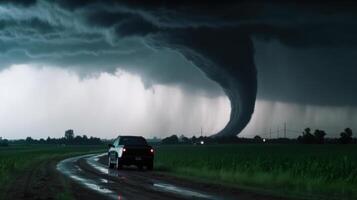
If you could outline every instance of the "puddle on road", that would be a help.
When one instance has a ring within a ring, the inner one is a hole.
[[[175,186],[170,184],[160,183],[154,183],[153,186],[158,188],[159,190],[173,193],[185,196],[187,197],[205,199],[217,199],[212,196],[204,194],[190,190]]]
[[[83,173],[82,169],[78,167],[75,163],[80,159],[83,158],[88,157],[88,155],[86,156],[80,156],[67,159],[64,160],[57,164],[57,170],[59,171],[73,180],[86,187],[89,189],[93,190],[106,196],[112,199],[124,199],[124,198],[113,191],[108,189],[103,186],[101,186],[95,181],[91,179],[83,178],[85,177],[78,175],[82,173]]]
[[[119,171],[115,169],[108,169],[108,167],[98,162],[99,161],[99,157],[107,155],[106,154],[105,152],[104,154],[100,154],[95,156],[93,156],[86,158],[87,163],[92,167],[98,171],[104,174],[105,174],[116,177],[123,179],[125,179],[125,177],[121,175]]]
[[[85,179],[78,176],[71,175],[70,178],[71,178],[77,181],[82,183],[89,188],[98,192],[103,193],[109,194],[114,193],[114,192],[110,190],[103,187],[101,187],[93,183],[91,183],[87,180],[89,179]]]
[[[114,183],[114,182],[108,179],[101,178],[100,181],[103,183],[107,184]]]

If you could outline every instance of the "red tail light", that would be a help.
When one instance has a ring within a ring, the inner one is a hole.
[[[151,148],[150,151],[152,153],[154,153],[154,149]]]

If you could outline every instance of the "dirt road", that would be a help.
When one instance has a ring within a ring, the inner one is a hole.
[[[222,199],[257,200],[279,200],[284,198],[265,195],[255,194],[251,192],[215,185],[190,181],[150,171],[140,171],[135,168],[125,168],[121,170],[116,170],[108,169],[106,165],[107,159],[106,154],[96,155],[88,155],[75,157],[64,160],[57,164],[57,170],[68,177],[76,183],[91,192],[95,192],[97,195],[88,198],[91,199],[97,199],[99,194],[102,199],[127,199],[131,200],[166,199],[205,199],[218,200]],[[80,193],[74,196],[80,196]]]

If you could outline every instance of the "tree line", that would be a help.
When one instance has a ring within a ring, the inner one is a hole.
[[[88,137],[85,135],[80,136],[80,135],[75,136],[74,131],[70,129],[70,130],[65,131],[65,133],[64,137],[60,138],[53,138],[49,137],[46,139],[40,138],[42,139],[33,139],[32,137],[28,137],[25,139],[14,140],[10,141],[6,140],[0,140],[0,146],[7,146],[10,144],[18,144],[16,145],[23,144],[27,145],[40,144],[63,145],[100,145],[104,144],[102,140],[100,138],[94,137]],[[3,141],[3,145],[1,145],[2,143]]]
[[[264,138],[258,135],[253,138],[242,138],[234,136],[218,137],[202,137],[204,136],[196,137],[194,136],[190,138],[186,137],[182,134],[179,138],[177,135],[172,135],[168,137],[162,139],[160,143],[163,144],[203,144],[218,144],[233,143],[237,144],[271,143],[280,143],[284,144],[285,143],[290,144],[294,143],[309,144],[326,144],[324,143],[333,144],[348,144],[357,143],[357,139],[352,137],[353,135],[351,128],[347,128],[341,133],[339,138],[325,138],[326,134],[325,130],[316,129],[313,133],[310,128],[306,128],[298,138],[276,138],[272,139]]]
[[[332,139],[330,138],[325,138],[326,134],[327,133],[323,130],[317,129],[312,133],[310,128],[306,128],[302,133],[302,135],[297,138],[297,139],[299,143],[310,144],[315,144],[334,143],[347,144],[356,143],[355,139],[351,136],[353,136],[353,133],[351,128],[346,128],[342,133],[341,131],[340,136],[341,137]]]
[[[212,137],[202,136],[198,137],[192,136],[194,137],[189,138],[183,135],[179,137],[176,135],[172,135],[161,140],[159,143],[164,144],[209,144],[219,144],[234,143],[238,144],[271,143],[287,143],[316,144],[326,144],[324,143],[333,144],[357,144],[357,139],[353,137],[353,133],[351,128],[347,128],[341,133],[339,138],[325,138],[326,134],[325,130],[316,129],[313,133],[310,128],[305,128],[301,135],[297,139],[285,138],[267,139],[260,136],[256,136],[253,138],[242,138],[234,136],[220,137]],[[30,137],[23,139],[9,141],[5,139],[0,139],[0,146],[7,146],[10,144],[45,144],[68,145],[101,145],[105,143],[100,138],[92,137],[88,137],[85,135],[80,136],[80,135],[75,136],[74,131],[70,129],[70,130],[65,131],[64,137],[60,138],[52,138],[48,137],[47,139],[34,139]]]

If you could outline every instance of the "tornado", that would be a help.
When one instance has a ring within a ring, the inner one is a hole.
[[[216,82],[220,85],[230,101],[231,108],[230,119],[226,126],[220,131],[211,137],[226,137],[238,135],[246,126],[249,122],[254,111],[257,89],[257,75],[256,68],[254,64],[254,50],[253,43],[249,35],[238,29],[229,29],[224,30],[212,28],[197,28],[182,31],[178,31],[157,35],[151,38],[150,44],[156,47],[170,48],[179,52],[205,73],[207,77]]]

